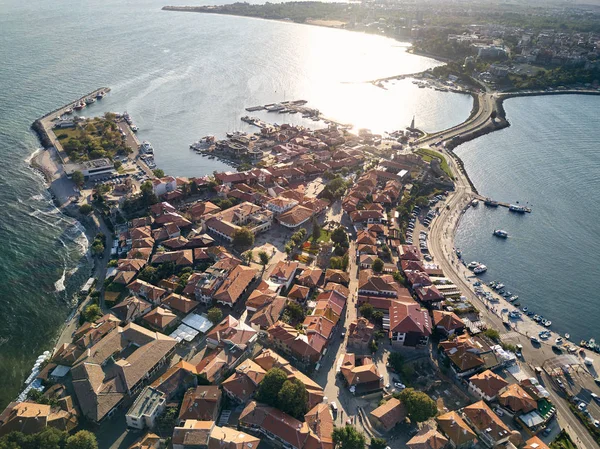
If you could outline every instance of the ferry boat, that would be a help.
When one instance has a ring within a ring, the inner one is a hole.
[[[476,261],[471,261],[467,266],[467,268],[472,270],[478,266],[480,265],[480,263]]]
[[[523,213],[527,212],[527,209],[523,206],[511,204],[509,206],[509,211],[519,213]]]
[[[143,141],[141,145],[140,146],[140,151],[143,153],[149,154],[153,154],[153,148],[149,141]]]
[[[89,97],[85,99],[85,103],[88,105],[95,103],[96,100],[94,98],[90,97]]]
[[[473,272],[476,274],[481,274],[486,272],[487,271],[487,267],[485,265],[481,264],[479,265],[473,269]]]
[[[508,233],[505,231],[501,229],[497,229],[493,231],[493,235],[502,238],[506,238],[508,237]]]
[[[83,101],[79,101],[74,107],[74,110],[82,110],[86,105]]]
[[[498,202],[493,200],[489,198],[487,198],[484,200],[484,204],[487,206],[492,207],[498,207]]]

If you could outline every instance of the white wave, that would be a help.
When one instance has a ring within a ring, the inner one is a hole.
[[[63,268],[63,272],[60,278],[54,284],[56,293],[60,293],[66,289],[66,285],[65,284],[67,271],[66,268]]]
[[[49,199],[42,194],[38,194],[36,195],[32,195],[30,198],[30,200],[34,200],[39,201],[47,200]]]
[[[25,159],[25,162],[29,165],[34,158],[43,151],[45,151],[44,148],[40,148],[42,147],[38,148]]]

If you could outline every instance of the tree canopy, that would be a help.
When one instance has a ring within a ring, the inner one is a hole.
[[[376,258],[373,262],[372,266],[373,272],[377,273],[381,273],[383,270],[384,266],[384,262],[380,258]]]
[[[424,392],[414,390],[413,388],[407,388],[399,393],[398,398],[404,403],[408,415],[412,422],[423,422],[437,415],[437,407],[435,402]]]
[[[161,178],[165,176],[165,174],[163,170],[159,168],[155,169],[153,171],[154,176],[158,177],[156,178]]]
[[[286,380],[279,391],[277,398],[278,408],[287,413],[291,416],[301,420],[308,410],[308,393],[303,383],[298,379],[293,379],[291,380]]]
[[[93,322],[95,321],[102,316],[102,312],[100,308],[97,304],[91,304],[84,309],[83,314],[85,321],[89,322]]]
[[[331,234],[331,240],[336,244],[347,246],[348,244],[348,238],[347,234],[345,230],[342,226],[338,226]]]
[[[273,368],[268,371],[263,379],[260,383],[257,392],[256,397],[258,401],[272,406],[277,407],[278,395],[287,379],[287,374],[282,370],[278,368]]]
[[[94,434],[86,430],[82,430],[71,436],[68,437],[65,449],[97,449],[98,445]]]
[[[18,431],[14,431],[0,437],[0,449],[97,449],[98,445],[94,434],[88,431],[82,430],[71,436],[66,431],[62,431],[52,427],[46,427],[41,432],[34,434],[24,434]]]
[[[365,449],[366,441],[364,435],[351,425],[346,425],[343,427],[335,427],[332,433],[333,442],[336,449]]]
[[[261,264],[265,266],[267,265],[270,259],[269,255],[264,251],[260,251],[258,254],[260,261]]]
[[[368,303],[364,303],[359,307],[359,311],[362,316],[368,319],[370,319],[371,318],[374,311],[374,309],[372,305]]]
[[[238,249],[242,248],[246,248],[254,244],[254,234],[246,227],[241,227],[234,232],[233,239],[232,244],[233,242],[234,247],[238,248]]]
[[[220,323],[223,318],[223,313],[220,308],[214,307],[210,309],[209,309],[207,313],[207,316],[210,321],[214,324]]]
[[[74,171],[71,176],[71,180],[72,180],[78,188],[82,187],[84,183],[84,176],[82,172],[80,171]]]
[[[375,438],[371,438],[370,445],[370,449],[385,449],[386,446],[387,448],[387,441],[383,438],[373,437]]]

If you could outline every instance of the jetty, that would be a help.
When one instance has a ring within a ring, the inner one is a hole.
[[[488,197],[483,196],[478,194],[473,194],[473,198],[484,202],[484,204],[494,207],[498,206],[508,208],[510,209],[511,206],[517,206],[521,208],[523,213],[531,213],[532,209],[529,207],[521,205],[518,203],[509,203],[492,200]],[[485,203],[492,203],[488,204]]]

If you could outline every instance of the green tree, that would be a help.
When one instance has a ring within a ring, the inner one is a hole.
[[[408,415],[412,422],[423,422],[437,415],[437,408],[436,404],[428,395],[423,392],[414,390],[413,388],[407,388],[398,394],[399,399],[404,403]]]
[[[177,423],[178,415],[178,411],[176,407],[169,407],[162,415],[157,418],[156,423],[156,427],[159,433],[166,435],[172,435],[174,427]]]
[[[387,362],[392,368],[395,372],[400,373],[404,364],[404,358],[400,353],[396,352],[391,352],[388,358],[388,362]]]
[[[103,243],[97,240],[93,242],[91,249],[93,254],[96,255],[102,255],[104,252],[105,248]]]
[[[71,176],[71,179],[75,184],[78,188],[80,188],[84,185],[85,179],[84,174],[80,171],[74,171]]]
[[[304,309],[297,303],[293,301],[289,301],[285,309],[286,312],[294,322],[302,322],[305,318],[306,315]]]
[[[258,254],[260,261],[261,264],[265,266],[267,265],[270,259],[268,254],[264,251],[260,251]]]
[[[346,232],[344,228],[340,226],[339,225],[331,234],[331,238],[332,242],[343,246],[348,246],[348,237]]]
[[[370,304],[368,303],[364,303],[359,307],[359,311],[362,316],[368,319],[372,317],[374,311],[374,307]]]
[[[158,168],[153,170],[153,173],[155,177],[160,178],[164,177],[165,175],[164,171],[161,169]]]
[[[372,313],[371,319],[374,323],[380,325],[380,327],[383,323],[383,319],[384,315],[382,311],[376,310]]]
[[[249,250],[242,253],[242,260],[248,265],[254,261],[254,256],[253,251]]]
[[[393,274],[393,277],[395,281],[403,285],[405,285],[406,281],[405,279],[399,271],[395,271]]]
[[[370,444],[370,449],[385,449],[387,446],[387,441],[384,439],[375,437],[371,439]]]
[[[500,334],[498,330],[491,328],[489,328],[484,331],[484,335],[492,340],[496,342],[499,342],[500,340]]]
[[[223,314],[221,310],[222,309],[216,308],[218,307],[214,307],[210,309],[209,309],[207,313],[207,316],[210,321],[214,324],[220,323],[223,318]]]
[[[233,246],[239,249],[242,248],[246,248],[252,246],[254,243],[254,234],[246,227],[241,227],[234,232],[233,237]]]
[[[384,264],[383,260],[379,259],[381,258],[377,258],[373,261],[372,268],[374,273],[381,273],[383,272]]]
[[[429,203],[429,201],[426,196],[421,196],[417,198],[416,197],[415,204],[418,206],[422,208],[422,207],[426,207]]]
[[[260,383],[256,395],[257,401],[273,406],[277,406],[278,395],[283,385],[287,380],[287,374],[282,370],[278,368],[271,368],[266,374],[262,381]]]
[[[156,281],[157,279],[157,268],[150,266],[146,266],[142,271],[139,276],[140,279],[144,281],[149,282],[151,283]]]
[[[319,225],[317,220],[315,219],[313,219],[312,230],[312,237],[313,241],[317,242],[319,240],[321,233],[321,228]]]
[[[278,408],[288,414],[298,419],[302,419],[308,410],[308,393],[303,383],[297,379],[290,380],[286,380],[279,391],[277,397]]]
[[[67,438],[65,449],[97,449],[98,447],[97,441],[95,435],[91,432],[86,430],[82,430]]]
[[[99,306],[95,304],[91,304],[84,309],[83,314],[85,321],[89,322],[93,322],[95,321],[102,316],[102,312]]]
[[[365,449],[366,441],[364,435],[351,425],[346,425],[343,427],[335,427],[332,433],[333,444],[336,449]]]
[[[82,204],[79,208],[79,212],[83,215],[89,215],[92,211],[93,209],[91,205],[86,203],[84,204]]]

